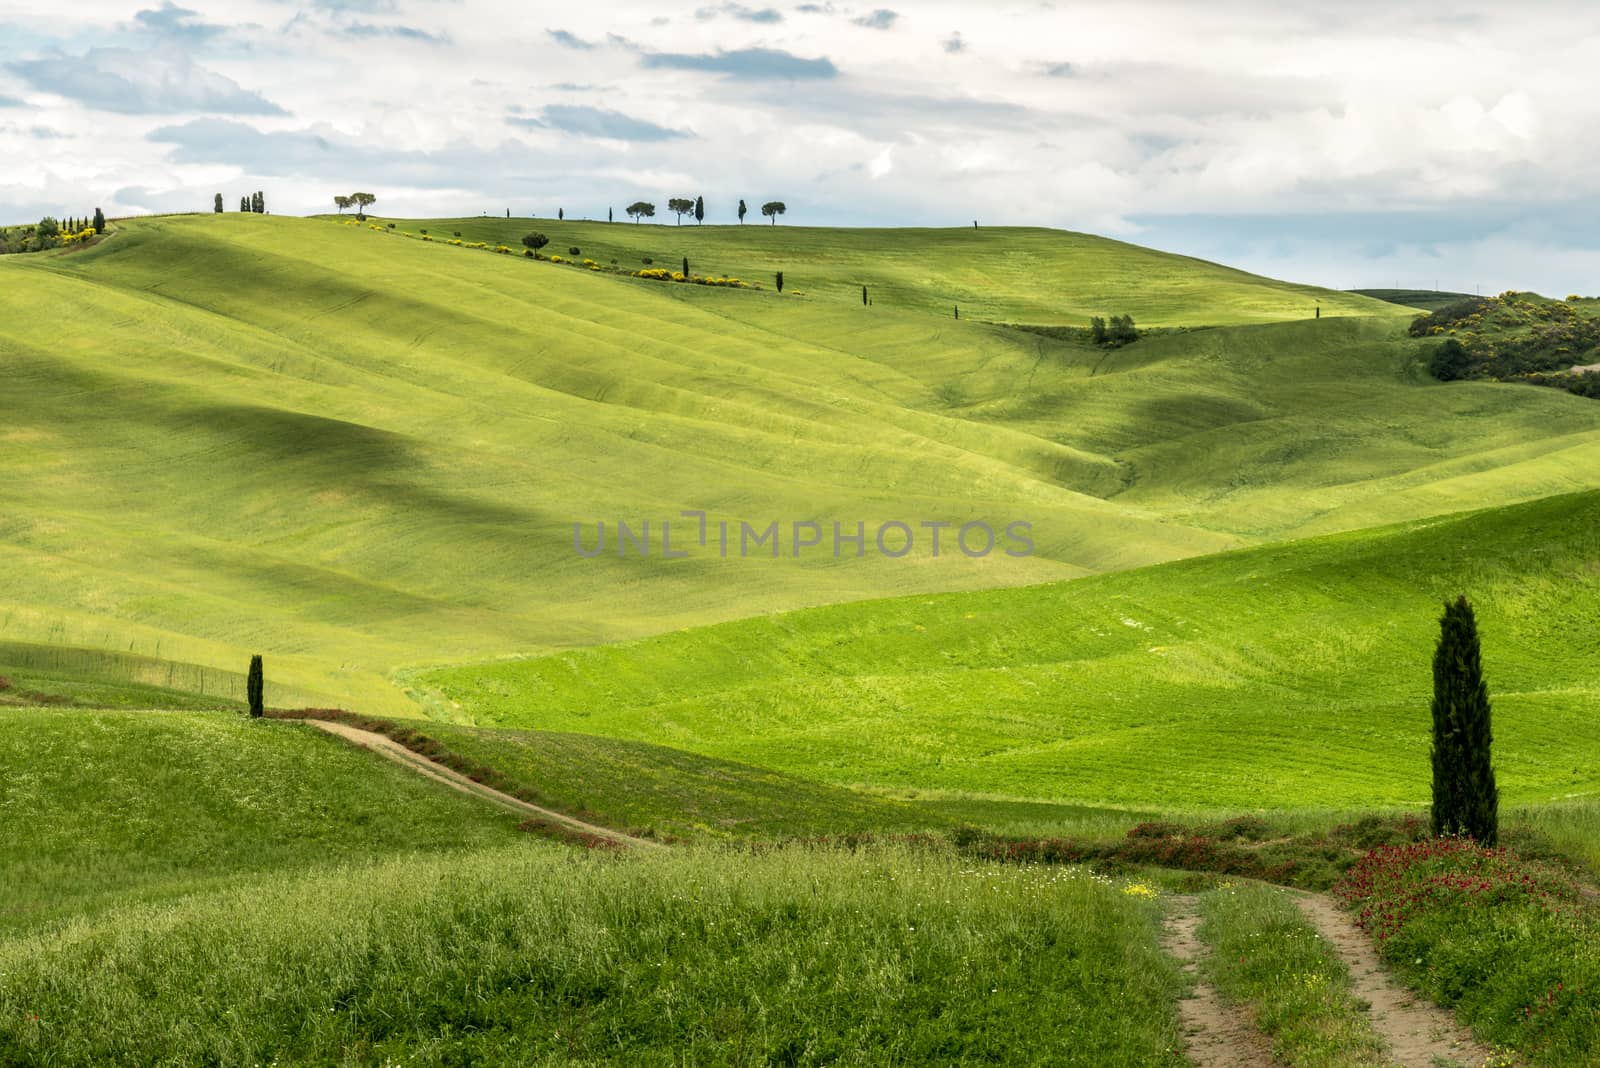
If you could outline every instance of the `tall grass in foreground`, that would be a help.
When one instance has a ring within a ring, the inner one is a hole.
[[[462,858],[395,862],[306,877],[268,876],[251,888],[194,898],[178,906],[132,908],[0,944],[0,1062],[9,1065],[276,1064],[932,1064],[961,1062],[1114,1066],[1173,1064],[1178,1037],[1173,1006],[1181,981],[1158,945],[1159,907],[1099,877],[1073,869],[975,867],[935,850],[879,849],[848,852],[790,848],[761,854],[700,850],[625,858],[569,853],[531,843]]]
[[[1226,884],[1201,896],[1202,937],[1212,949],[1207,969],[1219,991],[1229,1000],[1249,1005],[1261,1030],[1272,1039],[1275,1059],[1294,1068],[1353,1068],[1389,1065],[1383,1041],[1372,1029],[1352,993],[1348,970],[1330,945],[1321,938],[1284,891],[1256,884]]]

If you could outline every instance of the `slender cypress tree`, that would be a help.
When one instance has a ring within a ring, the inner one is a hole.
[[[216,193],[214,199],[214,212],[219,214],[224,212],[222,193]]]
[[[263,702],[264,692],[263,664],[261,655],[252,655],[247,678],[247,693],[250,716],[260,718],[264,712],[264,706]]]
[[[739,223],[743,225],[747,211],[746,202],[742,199],[740,199],[738,207],[738,215]]]
[[[781,294],[783,287],[783,272],[779,271],[776,274],[776,291]]]
[[[1496,845],[1498,834],[1498,793],[1491,758],[1491,706],[1482,673],[1480,646],[1473,610],[1464,595],[1446,606],[1441,621],[1441,635],[1433,662],[1434,696],[1431,708],[1433,740],[1431,754],[1433,781],[1432,831],[1435,835],[1462,834],[1489,848]]]
[[[687,257],[685,256],[682,261],[682,272],[687,280],[690,276],[690,266]]]
[[[866,306],[868,303],[868,291],[867,286],[863,285],[862,292],[863,305]]]
[[[106,220],[101,208],[97,207],[93,219],[93,225],[97,234],[103,234],[106,226]],[[220,203],[220,193],[219,196],[219,205]]]
[[[695,203],[694,214],[697,225],[703,222],[705,213],[703,197],[697,196]]]

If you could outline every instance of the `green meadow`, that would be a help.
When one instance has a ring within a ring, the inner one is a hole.
[[[1137,869],[1151,855],[1296,857],[1330,883],[1369,845],[1408,843],[1428,802],[1430,663],[1443,599],[1469,595],[1482,633],[1507,842],[1589,881],[1600,862],[1600,406],[1562,390],[1429,376],[1435,338],[1408,336],[1411,318],[1448,294],[1318,289],[1088,235],[1035,229],[863,230],[509,219],[351,220],[230,214],[129,219],[96,246],[0,259],[0,1064],[1183,1064],[1182,974],[1161,940],[1167,889],[1202,890],[1208,981],[1252,1010],[1296,1064],[1384,1063],[1349,976],[1279,895],[1188,863]],[[295,720],[244,717],[246,664],[264,655],[269,707],[349,709],[492,788],[671,848],[578,849],[541,826]],[[1525,1034],[1511,995],[1479,984],[1470,1021],[1544,1065],[1588,1064],[1591,1027]],[[872,532],[885,522],[945,523],[945,551],[876,552]],[[1583,961],[1588,918],[1527,912],[1555,960]],[[1034,551],[967,556],[956,530],[1027,522]],[[632,276],[682,261],[759,285],[727,289]],[[1153,332],[1120,349],[1093,345],[1082,326],[1121,313]],[[783,544],[739,553],[739,524],[776,525]],[[617,553],[617,522],[651,529],[651,554]],[[867,532],[862,554],[831,551],[833,523]],[[533,229],[563,261],[526,258],[519,238]],[[792,552],[794,523],[817,523],[822,544]]]
[[[631,279],[316,220],[234,215],[133,220],[95,248],[0,261],[0,348],[6,361],[7,413],[0,445],[10,507],[0,528],[0,639],[28,664],[77,649],[89,669],[114,652],[131,678],[236,697],[248,655],[270,656],[269,700],[404,715],[445,712],[407,682],[416,667],[587,646],[790,609],[897,595],[1021,586],[1127,569],[1270,541],[1525,500],[1595,486],[1600,434],[1586,399],[1477,383],[1437,384],[1421,369],[1428,343],[1405,337],[1405,312],[1284,322],[1244,301],[1230,315],[1263,323],[1159,335],[1120,350],[932,313],[884,293],[874,304]],[[1031,523],[1033,556],[930,554],[834,559],[831,549],[757,560],[700,551],[683,561],[575,554],[573,525],[624,522],[691,533],[683,510],[706,511],[712,524],[816,522],[872,532],[885,522]],[[1152,277],[1205,293],[1219,268],[1110,242],[1030,231],[1013,235],[1034,260],[1113,257],[1130,294]],[[965,231],[876,237],[949,266],[961,260],[944,245]],[[756,251],[799,231],[723,228]],[[605,231],[666,239],[664,227],[612,225]],[[1205,325],[1204,305],[1190,300],[1171,313]],[[860,247],[873,233],[836,235]]]
[[[569,257],[576,246],[579,257],[633,271],[649,266],[680,270],[686,257],[694,274],[737,277],[772,289],[777,271],[785,274],[785,294],[818,304],[860,305],[863,285],[875,307],[907,309],[953,319],[958,307],[965,318],[1010,323],[1087,326],[1091,317],[1131,314],[1142,327],[1186,327],[1271,322],[1311,318],[1320,304],[1323,316],[1407,316],[1407,309],[1368,296],[1265,278],[1211,262],[1166,253],[1094,235],[1041,228],[847,229],[748,223],[744,226],[644,223],[486,217],[426,220],[393,220],[370,215],[371,222],[445,243],[459,233],[461,241],[510,246],[520,255],[523,235],[542,232],[550,241],[543,254]]]

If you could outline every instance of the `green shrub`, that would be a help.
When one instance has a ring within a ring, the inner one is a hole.
[[[1464,347],[1456,338],[1448,338],[1434,349],[1428,365],[1430,375],[1441,381],[1453,381],[1467,377],[1472,367],[1472,359]]]

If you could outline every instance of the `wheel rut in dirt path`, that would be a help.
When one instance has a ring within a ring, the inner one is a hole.
[[[521,815],[537,818],[626,846],[653,849],[666,848],[659,843],[639,838],[530,803],[477,782],[458,772],[414,752],[387,736],[336,721],[306,719],[301,721],[400,764],[453,789],[497,804]]]
[[[1243,1009],[1225,1004],[1213,986],[1200,973],[1199,963],[1206,951],[1197,934],[1200,921],[1197,898],[1193,895],[1177,895],[1171,898],[1164,922],[1163,945],[1195,983],[1192,994],[1179,1003],[1180,1015],[1185,1036],[1187,1057],[1196,1068],[1271,1068],[1274,1064],[1269,1044]]]
[[[1449,1012],[1432,1004],[1423,996],[1409,990],[1384,970],[1369,937],[1333,900],[1322,894],[1297,893],[1292,896],[1303,913],[1340,956],[1350,971],[1354,996],[1369,1004],[1372,1028],[1389,1044],[1388,1057],[1404,1068],[1442,1068],[1447,1065],[1478,1068],[1492,1056],[1492,1051],[1477,1041]]]

